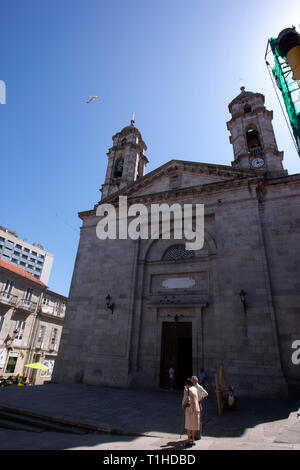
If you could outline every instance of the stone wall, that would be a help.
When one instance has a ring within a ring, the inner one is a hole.
[[[192,259],[164,261],[164,254],[169,247],[178,244],[178,240],[99,240],[96,235],[97,218],[93,213],[83,216],[84,221],[74,270],[66,319],[58,360],[54,372],[54,381],[82,383],[123,387],[160,387],[162,326],[164,322],[190,322],[192,326],[193,373],[198,374],[201,367],[205,367],[210,377],[209,389],[213,390],[215,372],[224,366],[226,382],[235,386],[240,395],[285,398],[288,392],[287,381],[300,379],[298,368],[290,364],[291,340],[298,339],[299,291],[299,249],[299,221],[296,215],[299,205],[298,180],[280,178],[282,185],[273,180],[263,183],[262,179],[245,179],[230,185],[226,182],[208,191],[195,191],[184,197],[178,191],[162,201],[168,203],[205,203],[205,242],[203,250],[196,251]],[[107,308],[105,298],[109,293],[114,304],[113,313]],[[241,302],[240,291],[246,291],[246,310]],[[154,197],[147,202],[157,202]]]

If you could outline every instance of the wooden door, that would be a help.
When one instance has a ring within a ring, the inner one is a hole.
[[[192,323],[184,322],[177,322],[163,322],[162,327],[161,361],[160,387],[165,388],[169,388],[169,369],[172,365],[175,369],[175,389],[183,389],[184,383],[186,378],[191,376],[192,372]]]

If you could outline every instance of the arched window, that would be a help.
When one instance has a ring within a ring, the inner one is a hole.
[[[250,154],[251,153],[259,153],[261,150],[261,145],[258,131],[257,131],[254,129],[249,129],[246,134],[247,146]]]
[[[244,113],[250,113],[252,110],[250,105],[245,105],[244,109]]]
[[[175,245],[171,247],[164,253],[162,260],[165,261],[175,260],[190,259],[195,257],[195,255],[193,250],[186,250],[184,245]]]
[[[122,158],[118,160],[115,165],[114,176],[114,178],[120,178],[122,176],[123,172],[123,168],[124,162],[123,158]]]

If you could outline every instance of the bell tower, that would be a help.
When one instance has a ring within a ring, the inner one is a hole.
[[[278,150],[272,123],[273,115],[273,111],[268,111],[264,105],[265,99],[263,94],[245,91],[245,87],[241,87],[241,92],[229,105],[229,110],[232,116],[231,120],[227,123],[227,127],[231,134],[229,142],[233,145],[234,159],[231,166],[239,168],[249,168],[266,171],[274,176],[278,173],[279,175],[286,174],[282,164],[283,156],[283,152]]]
[[[123,129],[112,137],[113,145],[109,150],[107,154],[108,158],[108,164],[106,174],[105,181],[101,189],[102,195],[102,199],[142,177],[145,173],[145,168],[148,160],[144,153],[148,149],[139,130],[134,125],[135,120],[131,120],[131,124]]]

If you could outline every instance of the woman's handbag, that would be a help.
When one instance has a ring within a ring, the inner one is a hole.
[[[188,394],[184,399],[183,404],[183,408],[184,410],[189,407],[190,407],[191,403],[191,399],[189,395],[189,391],[188,389]]]

